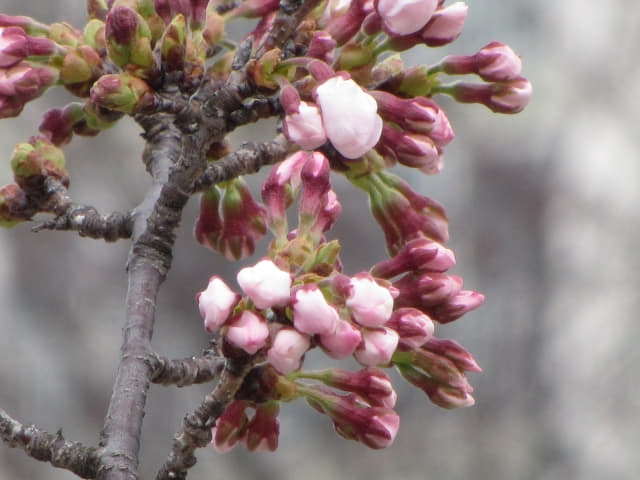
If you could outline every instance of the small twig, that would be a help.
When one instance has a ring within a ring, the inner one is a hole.
[[[210,382],[219,378],[224,368],[224,359],[212,350],[207,350],[202,357],[196,357],[170,360],[164,357],[154,355],[149,359],[154,372],[151,377],[151,383],[165,385],[175,385],[179,387]]]
[[[38,224],[33,227],[31,231],[38,232],[44,230],[69,231],[77,231],[80,236],[98,239],[102,239],[108,242],[113,242],[119,239],[130,238],[132,234],[133,218],[131,212],[124,213],[114,212],[108,215],[102,215],[98,213],[96,209],[90,206],[83,205],[71,204],[63,214],[53,219]]]
[[[274,164],[280,162],[289,154],[299,148],[287,140],[285,136],[280,134],[270,141],[258,144],[248,143],[243,144],[241,148],[230,154],[208,165],[206,170],[194,186],[194,192],[203,192],[212,185],[235,178],[239,176],[259,171],[261,167]]]
[[[196,464],[195,450],[206,446],[210,443],[212,438],[211,429],[217,419],[234,399],[236,393],[240,388],[247,374],[260,359],[248,357],[243,360],[237,361],[228,359],[219,382],[214,390],[207,395],[199,407],[193,412],[185,416],[181,429],[174,437],[172,447],[167,459],[157,475],[155,480],[186,480],[188,470]]]
[[[95,478],[99,463],[99,459],[94,448],[87,447],[78,442],[72,442],[65,440],[60,430],[54,435],[33,426],[25,426],[8,415],[4,410],[0,408],[0,438],[11,448],[20,447],[30,456],[40,461],[51,463],[55,467],[65,469],[70,471],[82,478]]]

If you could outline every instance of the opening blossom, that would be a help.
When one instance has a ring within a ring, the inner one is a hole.
[[[316,102],[321,109],[323,123],[328,137],[334,147],[346,158],[353,159],[360,157],[376,145],[380,137],[382,129],[382,120],[378,114],[376,101],[355,82],[351,79],[346,80],[338,75],[330,78],[317,86],[314,93]]]
[[[243,269],[238,273],[237,278],[238,283],[242,289],[253,302],[257,308],[263,309],[278,305],[282,305],[287,304],[290,298],[291,278],[289,273],[279,269],[271,260],[262,260],[252,267],[247,267]]]
[[[399,35],[407,35],[418,31],[427,23],[435,11],[438,5],[438,0],[377,0],[375,4],[377,12],[381,17],[384,25],[389,32]]]

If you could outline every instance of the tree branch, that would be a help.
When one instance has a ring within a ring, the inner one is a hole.
[[[212,185],[235,178],[241,175],[258,172],[261,167],[278,163],[291,153],[300,148],[288,141],[284,135],[280,134],[272,140],[255,145],[250,142],[245,143],[236,151],[208,165],[204,173],[196,182],[194,186],[194,192],[203,192]]]
[[[151,379],[152,383],[163,385],[175,385],[179,387],[210,382],[219,378],[224,368],[224,359],[212,350],[207,350],[202,357],[197,357],[170,360],[166,358],[154,355],[149,359],[153,372]]]
[[[125,213],[115,212],[108,215],[101,215],[95,208],[85,205],[71,204],[63,214],[51,220],[36,224],[31,230],[37,232],[44,230],[71,231],[77,231],[80,236],[96,239],[102,239],[108,242],[113,242],[119,239],[130,238],[132,233],[133,219],[130,212]]]
[[[87,447],[78,442],[70,442],[64,439],[60,430],[54,435],[39,429],[32,425],[27,427],[8,415],[4,410],[0,408],[0,436],[7,445],[12,448],[18,447],[23,449],[28,455],[40,461],[51,463],[54,467],[66,469],[83,478],[95,478],[99,463],[99,459],[96,453],[96,449]]]
[[[240,388],[246,376],[260,358],[245,357],[241,360],[228,359],[220,380],[215,389],[207,395],[199,407],[192,413],[185,416],[181,429],[174,437],[172,447],[167,459],[157,475],[155,480],[186,480],[188,470],[196,464],[195,449],[208,446],[212,438],[211,428],[215,425],[216,420],[233,400],[236,393]]]

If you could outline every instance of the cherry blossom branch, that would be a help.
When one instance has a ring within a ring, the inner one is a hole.
[[[165,113],[146,117],[135,117],[144,128],[147,141],[144,159],[153,178],[152,187],[134,215],[133,240],[128,261],[128,274],[127,311],[121,359],[101,438],[102,460],[98,475],[98,480],[128,480],[137,476],[138,456],[146,395],[154,369],[147,360],[151,355],[150,343],[153,331],[157,293],[170,267],[175,233],[194,182],[202,175],[206,162],[204,155],[210,142],[217,141],[223,129],[220,123],[213,123],[217,130],[205,128],[186,134],[187,126]]]
[[[157,475],[155,480],[186,480],[188,470],[196,464],[195,450],[209,445],[212,438],[211,428],[215,425],[216,420],[233,400],[237,392],[240,388],[246,376],[260,358],[245,357],[239,360],[227,359],[221,378],[215,389],[207,395],[199,407],[193,412],[185,416],[181,429],[175,434],[171,450],[167,459]]]
[[[11,448],[21,448],[30,456],[37,460],[50,463],[55,467],[68,470],[83,478],[95,478],[99,463],[99,459],[96,453],[96,449],[87,447],[78,442],[72,442],[65,440],[60,430],[55,434],[51,434],[34,426],[25,426],[7,414],[4,410],[0,408],[0,437]]]
[[[63,214],[51,220],[40,223],[33,227],[32,231],[37,232],[43,230],[70,231],[76,231],[80,236],[96,239],[102,239],[108,242],[113,242],[119,239],[130,238],[132,233],[132,216],[130,212],[124,213],[116,212],[106,215],[102,215],[94,207],[83,205],[71,204]]]

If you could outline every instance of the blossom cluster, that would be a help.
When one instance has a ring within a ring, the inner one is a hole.
[[[202,194],[194,235],[199,243],[235,261],[253,254],[260,239],[269,231],[274,236],[263,259],[237,273],[237,290],[215,275],[196,299],[208,334],[220,336],[224,357],[251,357],[257,365],[244,381],[259,384],[260,396],[238,393],[214,426],[214,446],[223,452],[241,441],[251,450],[277,448],[279,403],[303,397],[314,409],[330,417],[338,434],[373,448],[390,446],[399,429],[395,390],[383,369],[392,367],[442,408],[456,408],[474,404],[466,373],[481,371],[471,354],[453,340],[434,337],[435,325],[453,321],[482,304],[483,295],[463,288],[462,278],[447,272],[456,264],[455,253],[445,246],[449,239],[448,220],[442,204],[413,190],[406,181],[387,169],[398,164],[432,176],[442,170],[444,149],[455,137],[450,121],[434,97],[445,94],[462,103],[479,103],[496,113],[516,114],[526,106],[532,94],[531,84],[521,75],[522,61],[509,46],[494,40],[471,55],[449,55],[430,66],[405,67],[400,53],[412,47],[438,47],[453,42],[461,33],[469,10],[465,2],[438,0],[328,0],[316,3],[301,20],[287,44],[273,47],[271,32],[280,28],[277,0],[87,0],[90,19],[82,32],[64,23],[45,25],[27,17],[0,16],[0,119],[18,115],[27,103],[55,84],[63,86],[80,100],[45,113],[37,136],[17,145],[11,160],[16,183],[0,188],[0,226],[12,226],[31,217],[27,202],[49,177],[68,185],[62,148],[76,135],[96,135],[126,115],[175,114],[166,98],[191,99],[201,85],[221,85],[232,77],[233,43],[226,38],[225,25],[240,17],[260,19],[243,44],[250,46],[250,57],[242,68],[249,90],[272,106],[280,121],[279,128],[296,152],[274,167],[261,188],[262,203],[255,200],[242,176],[218,183]],[[340,173],[368,196],[371,213],[382,229],[389,257],[356,274],[343,273],[339,240],[327,237],[342,208],[331,183],[331,172]],[[355,372],[335,368],[317,372],[304,370],[305,353],[317,348],[333,359],[353,358],[362,368]],[[204,156],[212,163],[230,153],[228,141],[215,139]],[[297,200],[297,226],[289,227],[288,208]],[[475,76],[479,81],[446,79],[455,76]]]

